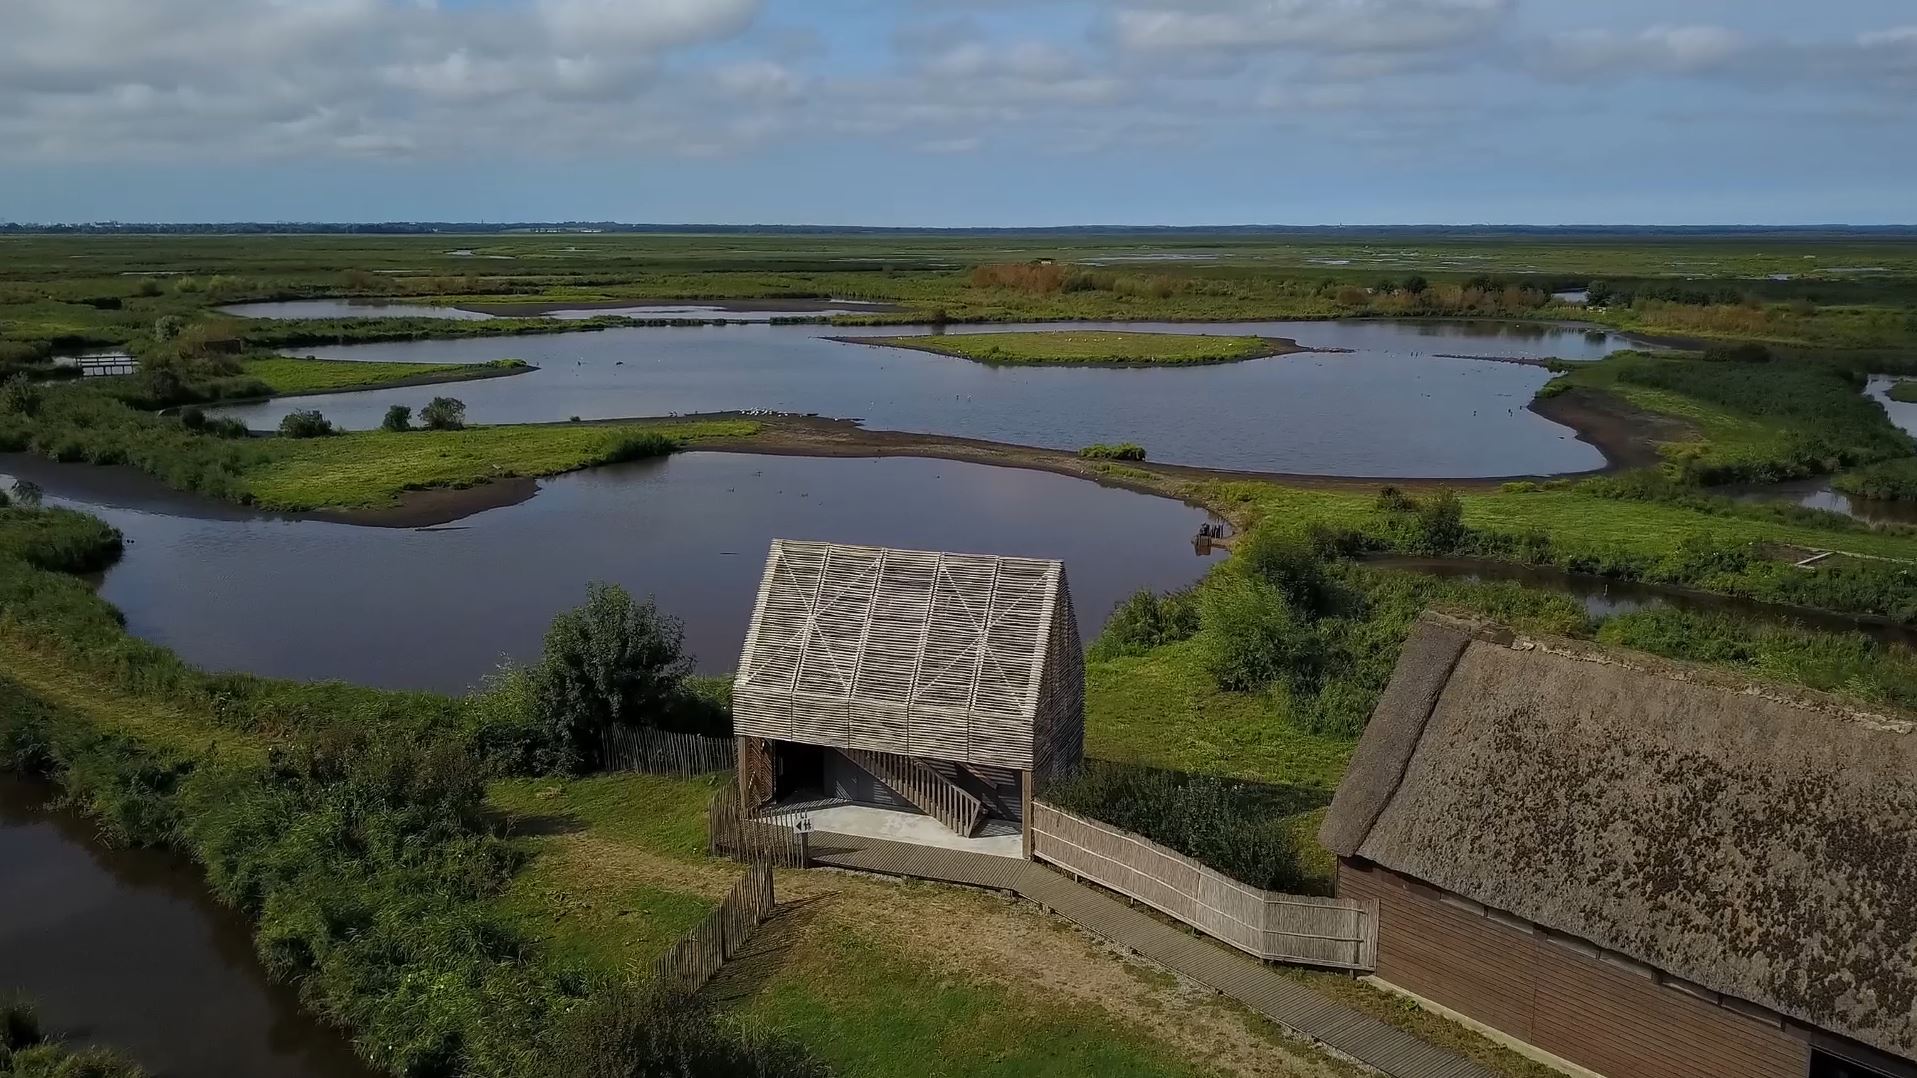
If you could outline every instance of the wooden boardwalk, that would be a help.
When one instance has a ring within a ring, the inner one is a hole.
[[[1035,863],[1017,859],[829,833],[811,835],[811,859],[815,865],[941,881],[1011,891],[1075,923],[1083,929],[1243,1003],[1294,1034],[1319,1043],[1394,1078],[1495,1078],[1492,1071],[1328,998],[1270,968],[1154,918]]]

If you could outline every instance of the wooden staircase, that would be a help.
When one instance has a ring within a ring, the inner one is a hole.
[[[844,755],[907,801],[962,836],[973,837],[987,812],[980,799],[914,757],[866,750],[842,749]]]

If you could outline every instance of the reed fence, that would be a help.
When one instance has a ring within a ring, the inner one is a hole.
[[[775,902],[771,867],[763,862],[749,865],[745,875],[707,918],[683,937],[654,964],[654,978],[662,986],[689,994],[698,992],[740,948],[774,908]]]
[[[709,849],[712,854],[750,863],[806,868],[809,863],[809,837],[804,828],[777,818],[753,819],[745,813],[736,773],[715,792],[708,805],[708,827]]]
[[[1033,857],[1149,906],[1260,959],[1368,972],[1376,967],[1377,915],[1376,902],[1287,895],[1251,887],[1142,837],[1035,800],[1030,821]]]
[[[629,726],[606,726],[599,731],[598,746],[601,769],[608,771],[631,771],[682,777],[732,770],[737,762],[736,740]]]

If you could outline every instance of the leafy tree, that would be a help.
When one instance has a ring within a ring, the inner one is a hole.
[[[1402,285],[1403,291],[1412,295],[1421,295],[1429,289],[1429,281],[1421,275],[1413,275],[1406,278]]]
[[[428,430],[460,430],[465,426],[465,405],[457,399],[442,396],[435,397],[420,411],[419,417]]]
[[[279,429],[282,435],[291,438],[308,438],[328,436],[336,433],[331,423],[317,410],[292,411],[282,418]]]
[[[403,432],[412,430],[412,410],[409,406],[395,404],[388,408],[382,421],[381,429],[390,432]]]
[[[187,325],[186,319],[179,315],[171,314],[160,317],[154,322],[153,335],[156,340],[162,342],[171,341],[178,337]]]
[[[590,584],[586,604],[557,616],[546,633],[543,656],[535,671],[535,705],[550,748],[550,765],[556,770],[574,773],[590,761],[592,742],[601,730],[615,726],[659,726],[681,696],[693,662],[682,652],[683,634],[678,622],[659,611],[650,599],[638,601],[619,585]]]

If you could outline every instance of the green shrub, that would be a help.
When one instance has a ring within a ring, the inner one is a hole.
[[[1102,631],[1090,649],[1090,657],[1099,660],[1121,656],[1143,654],[1161,646],[1191,638],[1199,630],[1199,612],[1196,589],[1189,588],[1161,596],[1149,591],[1138,591],[1117,605]]]
[[[1206,670],[1221,690],[1237,692],[1260,691],[1281,683],[1298,686],[1315,685],[1322,660],[1321,639],[1307,618],[1300,615],[1280,589],[1261,580],[1247,579],[1201,588],[1200,616],[1203,629],[1199,636]]]
[[[178,337],[187,325],[186,319],[179,315],[166,315],[156,319],[153,329],[153,337],[160,342],[169,342]]]
[[[1326,612],[1331,601],[1323,552],[1314,548],[1313,541],[1300,533],[1267,524],[1252,529],[1235,547],[1231,564],[1239,571],[1276,589],[1301,616],[1311,618]]]
[[[638,601],[619,585],[590,584],[586,603],[555,618],[546,634],[544,652],[534,674],[537,714],[544,730],[550,770],[574,772],[593,763],[598,733],[612,726],[664,726],[682,695],[693,661],[682,653],[683,634],[678,623],[658,610],[650,599]]]
[[[1190,775],[1135,765],[1091,760],[1075,774],[1050,783],[1042,792],[1045,799],[1065,809],[1138,834],[1203,863],[1251,887],[1294,893],[1304,890],[1305,871],[1301,867],[1298,843],[1285,818],[1326,802],[1324,791],[1235,781],[1214,776]]]
[[[1891,501],[1917,501],[1917,458],[1900,458],[1881,462],[1839,475],[1833,481],[1834,488],[1846,494],[1868,499]]]
[[[330,422],[318,410],[299,410],[288,413],[283,417],[279,427],[281,435],[290,438],[307,438],[331,436],[337,433]]]
[[[624,986],[605,986],[566,1018],[561,1040],[564,1047],[552,1072],[578,1078],[825,1078],[832,1072],[795,1042],[781,1035],[726,1023],[696,998],[638,991]]]
[[[665,435],[654,433],[639,433],[624,436],[604,453],[603,463],[618,463],[669,455],[681,448],[681,442]]]
[[[1082,459],[1127,461],[1139,462],[1147,459],[1146,449],[1135,443],[1106,444],[1100,443],[1084,447],[1078,452]]]
[[[427,405],[420,410],[419,418],[428,430],[459,430],[465,426],[465,405],[461,401],[449,397],[439,396],[431,399]]]
[[[396,404],[388,408],[382,420],[381,429],[388,432],[404,432],[412,430],[412,409],[408,406]]]
[[[16,373],[0,382],[0,412],[23,416],[35,416],[40,411],[41,395],[37,386],[22,373]]]

